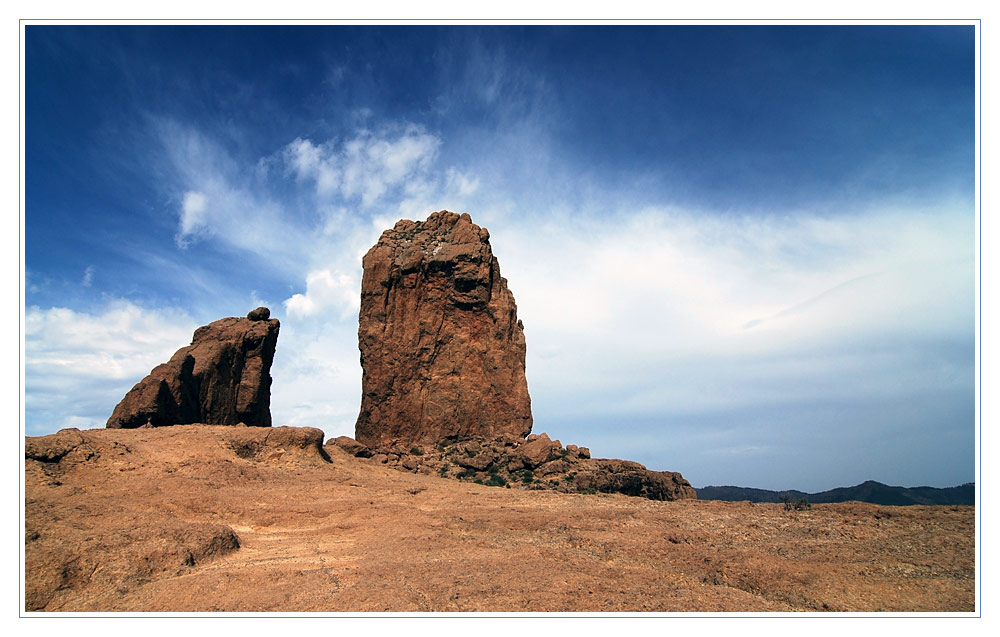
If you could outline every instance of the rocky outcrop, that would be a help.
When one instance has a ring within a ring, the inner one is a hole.
[[[681,474],[667,471],[653,471],[636,462],[612,459],[591,459],[588,448],[562,444],[543,433],[527,440],[513,436],[486,438],[479,437],[452,443],[441,442],[429,446],[411,445],[395,445],[380,449],[372,457],[373,461],[407,471],[460,479],[493,486],[587,494],[615,493],[663,501],[697,499],[696,492]],[[327,442],[327,448],[336,447],[351,455],[356,455],[348,437],[345,442]]]
[[[270,405],[270,368],[273,360],[279,329],[279,320],[269,318],[269,309],[261,307],[251,311],[247,318],[224,318],[197,329],[194,333],[191,345],[178,350],[169,361],[154,368],[149,375],[133,387],[116,407],[107,423],[108,428],[158,427],[167,425],[201,423],[219,425],[271,426]]]
[[[359,326],[359,344],[363,371],[362,404],[356,427],[356,439],[373,450],[395,444],[408,445],[507,435],[522,438],[531,431],[532,419],[525,373],[525,338],[513,297],[493,255],[487,230],[474,224],[468,215],[442,211],[433,213],[423,222],[402,220],[384,234],[365,256]]]
[[[588,471],[582,472],[576,477],[576,487],[581,490],[592,490],[605,493],[619,493],[656,500],[697,499],[697,493],[690,484],[680,473],[667,471],[650,471],[638,462],[610,459],[593,459],[588,464]]]

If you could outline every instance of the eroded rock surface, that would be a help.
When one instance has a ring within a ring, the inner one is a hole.
[[[359,326],[359,343],[363,373],[362,405],[356,427],[356,439],[373,450],[395,444],[403,445],[460,440],[476,436],[510,435],[521,438],[531,431],[532,419],[525,373],[525,338],[513,297],[493,255],[487,230],[472,223],[470,215],[443,211],[432,213],[425,222],[402,220],[384,234],[365,256]]]
[[[107,427],[128,429],[146,426],[157,427],[169,425],[199,423],[221,425],[271,426],[270,403],[271,370],[279,329],[279,320],[270,319],[268,308],[256,308],[245,318],[224,318],[195,330],[191,344],[177,351],[169,361],[154,368],[149,375],[133,387],[116,407],[107,423]]]

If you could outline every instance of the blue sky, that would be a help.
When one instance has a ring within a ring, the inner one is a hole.
[[[351,435],[361,398],[356,332],[362,254],[399,218],[423,219],[436,209],[466,212],[487,229],[525,324],[535,431],[591,448],[596,456],[633,458],[655,469],[680,470],[692,483],[820,490],[873,479],[893,484],[947,486],[973,480],[975,435],[975,40],[972,26],[56,26],[28,25],[25,31],[25,434],[38,435],[69,426],[101,427],[124,391],[180,347],[198,325],[267,304],[282,323],[271,389],[274,424],[322,427],[328,436]]]

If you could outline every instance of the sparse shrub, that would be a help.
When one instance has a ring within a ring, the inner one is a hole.
[[[448,466],[441,466],[439,470],[439,473],[441,477],[445,477],[447,475],[448,471]]]
[[[423,452],[421,448],[417,446],[413,446],[410,450],[410,455],[422,456]]]
[[[786,493],[779,496],[779,500],[784,504],[784,510],[787,511],[793,511],[791,510],[799,511],[811,509],[811,505],[806,498],[801,498],[798,500],[793,502],[791,495]]]
[[[485,483],[488,486],[498,486],[496,487],[504,486],[508,486],[506,480],[501,476],[497,474],[492,474],[489,478]]]
[[[533,471],[529,469],[523,469],[519,472],[518,476],[521,482],[525,484],[530,484],[534,481]]]
[[[575,472],[573,473],[568,474],[562,478],[563,482],[568,484],[573,483],[575,476]]]
[[[586,487],[588,488],[581,489],[578,493],[589,495],[595,495],[598,493],[596,488],[592,487]]]
[[[488,473],[491,475],[496,475],[498,474],[500,469],[498,465],[494,464],[488,468]]]
[[[478,473],[473,469],[465,469],[460,472],[455,476],[461,479],[465,479],[473,477]]]

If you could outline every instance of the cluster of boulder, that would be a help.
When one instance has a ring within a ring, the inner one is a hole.
[[[335,448],[348,454],[407,471],[453,478],[492,486],[536,490],[551,490],[567,493],[620,493],[656,500],[696,499],[695,490],[679,473],[649,470],[638,462],[609,459],[592,459],[588,448],[570,444],[564,446],[544,433],[523,438],[504,436],[491,438],[477,437],[449,443],[443,441],[431,446],[397,444],[373,450],[352,438],[343,436],[329,440],[324,447],[332,456]]]
[[[456,478],[500,486],[588,493],[614,492],[660,500],[696,498],[695,491],[679,473],[651,471],[636,462],[591,458],[587,447],[565,446],[545,434],[529,435],[533,423],[525,373],[525,336],[514,300],[490,247],[488,231],[472,223],[470,216],[440,210],[421,222],[403,220],[385,232],[365,256],[358,333],[363,374],[361,407],[354,438],[341,437],[328,442],[327,447],[404,470]],[[224,318],[196,330],[191,344],[157,367],[122,399],[107,422],[107,428],[135,428],[197,423],[270,427],[270,373],[280,325],[265,308],[256,308],[244,318]]]

